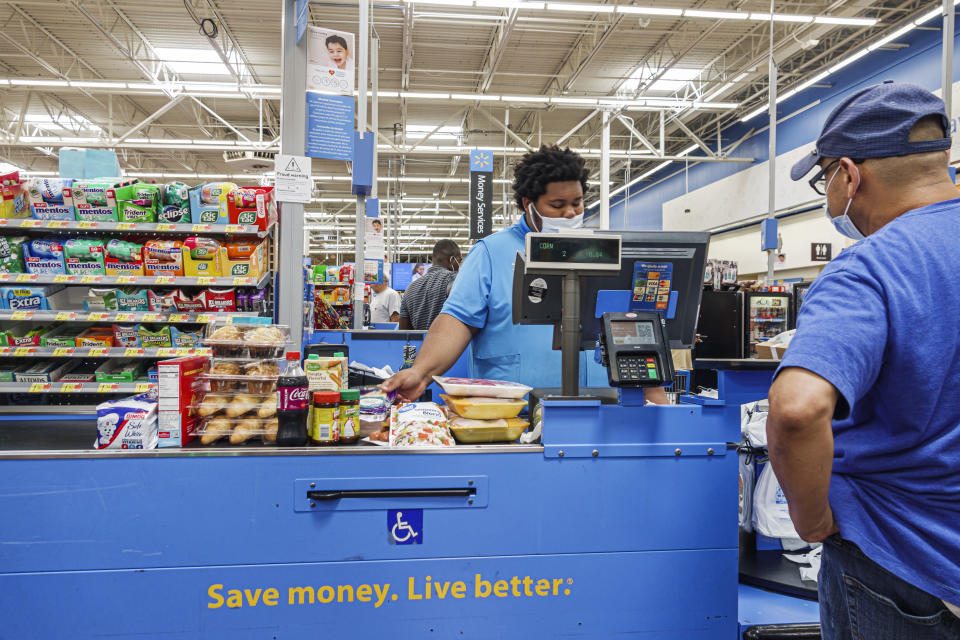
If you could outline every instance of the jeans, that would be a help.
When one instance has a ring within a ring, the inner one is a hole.
[[[824,541],[821,569],[818,582],[820,606],[821,632],[823,640],[960,640],[960,619],[953,615],[940,599],[923,591],[890,573],[872,561],[852,542],[844,540],[837,534]]]

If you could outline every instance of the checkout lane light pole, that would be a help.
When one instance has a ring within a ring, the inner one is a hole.
[[[775,220],[776,206],[776,144],[777,122],[776,101],[778,72],[774,56],[774,24],[772,16],[774,9],[774,0],[771,0],[770,5],[771,18],[770,23],[769,58],[768,64],[769,72],[769,142],[768,153],[769,170],[768,193],[768,219]],[[776,248],[771,249],[767,248],[767,281],[772,283],[774,276],[774,269]],[[775,239],[779,237],[776,231],[776,225],[774,221],[770,226],[774,231],[774,247],[778,244]]]
[[[365,196],[359,193],[356,197],[354,280],[353,330],[363,329],[364,291],[364,257],[365,211]],[[360,0],[359,7],[360,28],[359,33],[360,48],[357,66],[359,70],[358,93],[358,115],[357,120],[359,136],[362,141],[367,131],[367,95],[369,52],[369,0]]]

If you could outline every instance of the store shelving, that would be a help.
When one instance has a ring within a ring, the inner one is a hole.
[[[156,347],[152,348],[132,347],[0,347],[0,357],[55,358],[153,358],[185,357],[195,355],[210,355],[210,350],[205,348],[179,347]]]
[[[143,393],[155,387],[157,383],[144,381],[126,383],[86,382],[82,383],[72,382],[0,382],[0,393],[96,393],[105,394],[128,393]]]
[[[212,235],[254,235],[265,238],[270,233],[272,226],[263,231],[256,225],[195,224],[110,222],[83,221],[41,220],[29,219],[0,219],[0,230],[9,229],[23,231],[62,231],[123,232],[148,233],[171,233],[182,234],[186,233]]]
[[[94,285],[98,286],[113,285],[172,286],[176,287],[193,286],[250,287],[263,288],[273,275],[270,271],[260,278],[248,277],[199,277],[177,276],[122,276],[54,274],[46,275],[22,273],[18,274],[0,274],[0,284],[14,283],[19,284],[52,284],[75,285]]]
[[[167,324],[206,324],[228,316],[233,317],[257,317],[257,313],[250,312],[200,313],[185,313],[171,312],[167,313],[147,312],[122,312],[118,311],[102,312],[72,311],[20,311],[0,310],[0,321],[73,322],[103,322],[114,323],[141,322]]]

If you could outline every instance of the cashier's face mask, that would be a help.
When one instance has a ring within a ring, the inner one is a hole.
[[[546,217],[542,216],[536,208],[534,204],[531,202],[528,210],[530,214],[531,222],[535,215],[540,221],[540,226],[541,232],[549,233],[552,232],[560,232],[582,228],[584,215],[583,213],[578,214],[571,218],[561,218]]]
[[[828,204],[825,207],[825,214],[838,232],[846,237],[856,240],[861,240],[865,237],[856,226],[848,214],[851,205],[855,194],[849,200],[842,215],[837,217],[833,217]],[[840,169],[839,165],[837,169],[833,174],[827,183],[824,192],[828,192],[830,185]],[[857,187],[859,187],[859,173],[857,176]]]

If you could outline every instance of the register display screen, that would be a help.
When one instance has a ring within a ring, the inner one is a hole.
[[[646,321],[641,322],[612,322],[611,325],[612,338],[613,344],[617,345],[646,344],[656,344],[656,340],[653,323]]]
[[[536,238],[532,240],[530,262],[545,263],[581,263],[610,265],[619,264],[620,258],[618,239],[610,237],[602,237],[587,236],[580,238],[559,237],[555,238]]]

